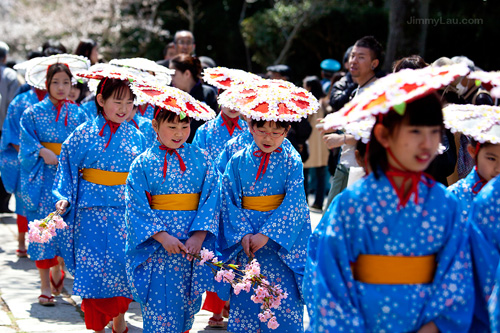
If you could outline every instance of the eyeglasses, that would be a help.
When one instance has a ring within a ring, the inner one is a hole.
[[[262,137],[269,136],[273,138],[278,138],[282,136],[286,133],[286,131],[280,132],[282,133],[272,132],[267,132],[260,130],[252,130],[256,135]]]

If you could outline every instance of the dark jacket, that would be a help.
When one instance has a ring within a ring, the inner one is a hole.
[[[307,118],[303,118],[300,122],[292,122],[291,127],[287,135],[287,138],[295,149],[298,151],[301,156],[302,162],[305,162],[309,156],[309,152],[308,148],[307,141],[312,131],[312,128]]]
[[[352,92],[359,86],[355,83],[353,81],[350,73],[348,73],[343,77],[334,83],[331,89],[330,94],[330,104],[334,110],[332,111],[337,111],[341,109],[351,98]]]
[[[217,113],[218,113],[218,106],[216,93],[213,88],[198,81],[194,87],[193,87],[189,93],[191,96],[197,100],[205,103]],[[187,141],[190,144],[194,138],[197,128],[201,126],[205,121],[192,119],[190,126],[191,132]]]

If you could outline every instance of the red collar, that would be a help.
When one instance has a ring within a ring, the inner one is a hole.
[[[395,168],[394,166],[389,165],[389,168],[385,174],[396,192],[399,199],[398,210],[405,207],[409,200],[412,194],[414,194],[414,201],[418,206],[418,184],[421,182],[429,187],[433,187],[435,184],[435,180],[429,175],[423,172],[417,172],[406,170],[393,154],[391,150],[387,148],[387,150],[390,155],[394,160],[402,169]],[[394,177],[403,177],[402,183],[400,187],[397,186]],[[405,186],[407,181],[411,181],[411,186],[409,191],[405,194]]]
[[[141,116],[145,116],[144,115],[147,109],[150,104],[148,103],[146,103],[143,108],[143,105],[139,105],[138,108],[138,110],[141,115]]]
[[[176,149],[170,148],[162,144],[162,145],[159,146],[160,150],[164,150],[165,152],[163,170],[163,177],[165,180],[168,165],[167,160],[167,154],[173,155],[171,154],[175,153],[179,161],[181,171],[183,172],[187,169],[180,155],[177,151]],[[185,146],[181,145],[180,147],[181,149]]]
[[[121,124],[120,123],[116,123],[111,121],[106,117],[104,113],[103,114],[104,118],[106,121],[102,127],[99,133],[100,136],[104,136],[104,129],[107,124],[110,128],[110,136],[107,143],[106,142],[105,148],[107,148],[108,147],[112,137],[116,132]]]
[[[478,194],[481,190],[487,183],[488,181],[481,176],[478,172],[477,169],[477,165],[473,168],[475,168],[475,171],[478,176],[479,180],[472,186],[472,190],[473,194]]]
[[[271,153],[266,153],[259,149],[253,153],[254,156],[262,158],[261,159],[259,167],[256,178],[256,181],[259,180],[259,177],[264,175],[268,165]],[[283,148],[279,147],[272,152],[282,153],[282,149]]]
[[[67,103],[74,104],[75,104],[74,102],[67,99],[62,99],[64,100],[58,100],[57,104],[55,105],[57,112],[56,118],[56,122],[58,122],[58,121],[62,107],[65,105],[66,105],[67,112],[65,118],[65,126],[69,125],[68,124],[68,120],[69,110],[67,104]]]
[[[227,129],[230,135],[231,136],[232,136],[236,127],[240,130],[242,130],[238,123],[238,117],[234,118],[230,118],[232,119],[232,127],[228,122],[229,117],[227,116],[221,111],[221,117],[223,121],[224,122],[220,125],[222,126],[226,126]]]

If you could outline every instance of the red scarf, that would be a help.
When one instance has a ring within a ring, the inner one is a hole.
[[[224,122],[220,125],[222,126],[226,126],[227,129],[230,135],[231,136],[232,136],[236,127],[240,130],[242,130],[238,123],[238,117],[234,118],[230,118],[222,112],[221,113],[221,117],[223,121]],[[232,119],[232,125],[229,124],[228,119]]]
[[[109,120],[103,113],[103,115],[106,121],[99,133],[100,136],[104,136],[104,129],[106,126],[107,124],[110,128],[110,136],[107,143],[106,142],[105,148],[107,148],[108,147],[112,137],[116,132],[118,129],[120,125],[120,123],[116,123]]]
[[[62,99],[64,100],[56,100],[58,101],[56,105],[55,106],[57,110],[56,121],[57,123],[60,115],[60,113],[62,108],[66,103],[75,104],[74,102],[67,99]],[[69,125],[68,124],[68,120],[69,110],[67,105],[66,104],[67,112],[65,118],[65,126]]]
[[[139,127],[137,123],[133,118],[131,121],[131,123],[132,121],[134,125],[138,130],[139,128]]]
[[[477,165],[474,167],[479,179],[472,187],[472,190],[473,194],[478,194],[481,190],[487,183],[488,181],[481,176],[478,172],[477,169]],[[476,155],[477,157],[477,152]],[[476,159],[477,161],[477,158]]]
[[[180,155],[177,151],[176,149],[170,148],[162,144],[162,145],[159,146],[160,150],[164,150],[165,152],[163,170],[163,177],[165,180],[168,165],[167,160],[167,154],[173,155],[171,154],[175,153],[179,161],[181,171],[183,172],[187,169]],[[184,146],[182,145],[178,148],[183,148]]]
[[[410,171],[404,168],[404,166],[399,162],[390,149],[387,150],[390,156],[391,156],[401,169],[396,168],[390,165],[388,170],[386,174],[391,184],[395,190],[399,200],[398,206],[398,210],[405,207],[409,200],[412,194],[414,194],[414,201],[418,206],[418,186],[421,181],[424,184],[429,187],[433,187],[435,183],[434,179],[429,175],[421,171],[419,172]],[[401,186],[397,187],[394,177],[401,177],[403,178]],[[405,196],[405,185],[407,181],[411,181],[411,185],[410,189]]]
[[[141,116],[145,116],[144,115],[146,111],[146,110],[150,104],[148,103],[144,105],[144,109],[143,107],[142,109],[143,105],[139,105],[138,108],[139,113],[140,111]]]
[[[34,91],[37,97],[38,101],[42,101],[45,97],[47,93],[45,90],[37,89],[39,88],[34,88]]]
[[[262,158],[261,159],[259,167],[256,178],[256,182],[259,178],[261,175],[263,177],[267,168],[269,161],[271,153],[266,153],[259,149],[253,153],[254,156]],[[283,148],[279,147],[272,152],[282,153],[282,149]]]

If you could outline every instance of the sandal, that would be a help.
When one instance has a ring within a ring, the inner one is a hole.
[[[28,257],[27,250],[23,250],[17,249],[16,252],[17,257],[22,258],[26,258]]]
[[[53,306],[55,305],[55,301],[53,296],[48,296],[41,294],[38,298],[38,303],[42,305],[43,306]]]
[[[217,319],[213,317],[211,317],[210,319],[209,317],[208,326],[211,328],[222,328],[224,327],[223,318]]]
[[[53,279],[52,276],[52,271],[50,271],[50,281],[52,288],[52,294],[57,295],[55,296],[60,295],[64,286],[65,271],[61,270],[61,277],[58,283],[56,284]]]

